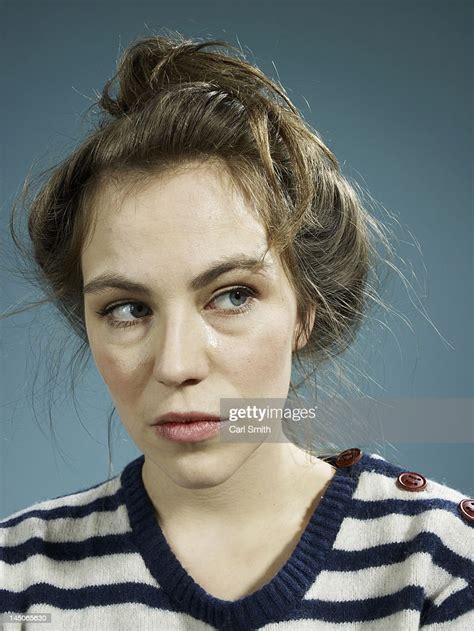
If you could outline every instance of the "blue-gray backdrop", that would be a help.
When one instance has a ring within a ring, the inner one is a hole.
[[[7,241],[8,215],[29,169],[35,173],[55,163],[79,142],[87,126],[81,118],[94,94],[113,73],[118,53],[134,38],[167,28],[191,37],[222,38],[243,48],[253,62],[281,83],[311,125],[318,130],[339,159],[344,173],[369,191],[375,201],[398,217],[401,237],[397,252],[412,290],[394,274],[387,297],[410,324],[396,317],[360,342],[357,356],[370,376],[360,387],[380,398],[447,402],[442,413],[448,431],[432,432],[431,417],[420,404],[415,441],[407,430],[385,442],[381,432],[379,452],[410,470],[422,472],[473,497],[472,432],[473,363],[472,106],[472,4],[467,1],[376,0],[210,1],[45,1],[3,0],[1,7],[1,214],[2,245]],[[0,518],[38,501],[68,493],[105,480],[108,470],[106,417],[111,405],[104,385],[92,362],[73,399],[64,367],[56,376],[57,388],[52,392],[54,441],[51,436],[48,403],[52,365],[48,365],[49,349],[61,350],[67,339],[51,308],[41,308],[0,322],[2,356],[0,447],[1,467]],[[39,294],[2,268],[2,312]],[[139,453],[117,421],[112,439],[114,474]],[[340,436],[341,449],[355,444],[354,431],[347,440]],[[1,262],[11,263],[11,249],[4,245]]]

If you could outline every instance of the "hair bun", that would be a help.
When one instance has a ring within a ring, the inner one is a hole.
[[[231,93],[235,91],[239,94],[249,87],[249,78],[254,90],[260,72],[249,64],[229,55],[201,50],[206,47],[217,46],[233,49],[239,52],[237,48],[221,40],[194,41],[186,39],[178,33],[174,38],[156,36],[143,39],[127,48],[120,60],[116,74],[105,84],[98,104],[103,110],[117,118],[141,107],[158,93],[174,84],[179,85],[186,82],[204,82],[215,88],[221,88]],[[118,92],[115,97],[111,95],[111,90],[118,80]],[[248,72],[245,67],[251,68],[252,72]]]

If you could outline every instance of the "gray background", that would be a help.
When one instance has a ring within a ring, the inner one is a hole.
[[[358,342],[358,352],[370,377],[360,387],[374,396],[395,399],[469,399],[473,398],[472,201],[473,147],[472,124],[472,9],[468,1],[274,1],[126,2],[116,0],[55,2],[15,0],[1,3],[1,199],[0,218],[3,244],[11,206],[29,169],[36,173],[56,162],[79,142],[87,127],[81,118],[95,93],[113,73],[117,54],[133,39],[165,27],[199,38],[222,38],[243,48],[250,60],[284,85],[291,99],[340,160],[342,172],[368,190],[375,200],[396,215],[402,228],[398,254],[406,264],[413,293],[394,277],[385,296],[411,322],[409,327],[398,317]],[[61,348],[68,340],[51,308],[42,308],[0,322],[1,332],[0,517],[39,501],[78,490],[104,480],[108,473],[106,416],[111,406],[105,386],[91,361],[74,401],[69,393],[67,377],[61,369],[54,395],[53,419],[56,441],[52,444],[45,396],[50,388],[45,349]],[[411,440],[407,431],[397,441],[380,445],[378,451],[387,458],[473,496],[473,468],[472,414],[462,419],[465,430],[462,442],[453,442],[447,431],[441,443],[430,439],[430,418],[420,413],[419,423],[426,428],[426,440]],[[2,276],[2,311],[38,294],[5,271]],[[113,441],[114,474],[139,453],[116,420]],[[340,437],[340,449],[358,444],[355,428]],[[10,251],[2,250],[2,261],[10,263]],[[36,394],[32,403],[31,392],[37,369]]]

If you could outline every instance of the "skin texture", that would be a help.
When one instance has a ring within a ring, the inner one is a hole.
[[[151,424],[156,417],[170,411],[200,410],[219,415],[219,398],[286,398],[289,390],[292,354],[297,326],[295,296],[278,260],[266,255],[272,266],[268,279],[247,271],[231,271],[197,292],[187,287],[189,281],[223,255],[238,254],[260,255],[266,244],[265,232],[239,192],[232,187],[226,169],[208,164],[196,164],[188,169],[157,178],[131,192],[111,183],[101,190],[93,205],[99,220],[81,256],[84,285],[105,271],[120,273],[149,287],[152,296],[112,288],[96,294],[85,294],[86,329],[93,357],[128,434],[145,456],[142,478],[167,538],[186,555],[185,543],[191,531],[199,536],[201,552],[216,546],[216,541],[226,539],[229,556],[243,559],[257,528],[288,529],[279,547],[286,545],[303,526],[333,474],[333,467],[315,458],[311,463],[305,453],[290,442],[269,442],[263,434],[261,442],[221,442],[218,436],[198,443],[174,443],[157,435]],[[123,300],[136,302],[115,309],[113,315],[122,322],[134,321],[133,327],[114,328],[95,312]],[[253,288],[258,294],[252,299],[224,292],[237,285]],[[248,311],[235,315],[236,308],[252,301]]]

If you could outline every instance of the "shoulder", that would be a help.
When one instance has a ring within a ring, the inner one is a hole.
[[[450,515],[438,514],[439,517],[453,517],[464,525],[471,526],[474,522],[474,514],[473,507],[469,503],[474,501],[458,490],[438,482],[430,477],[420,470],[415,471],[392,463],[375,453],[368,453],[361,461],[359,479],[354,498],[369,501],[395,501],[407,502],[413,507],[405,506],[406,510],[412,514],[421,514],[427,511],[438,510],[444,511]],[[402,505],[394,503],[393,507]]]
[[[468,497],[460,491],[440,483],[429,477],[422,470],[414,471],[389,462],[377,454],[371,453],[361,458],[358,482],[353,496],[354,500],[371,504],[375,515],[393,517],[397,524],[397,528],[402,532],[403,526],[413,528],[415,523],[435,534],[455,549],[466,550],[466,541],[464,537],[472,537],[472,528],[474,524],[474,500]]]
[[[458,490],[439,483],[420,471],[413,471],[392,463],[375,453],[362,453],[356,448],[342,453],[348,454],[345,458],[337,457],[334,463],[346,470],[345,477],[351,478],[353,489],[351,499],[345,510],[345,516],[338,537],[338,544],[345,549],[360,549],[391,545],[393,549],[403,549],[406,553],[426,552],[432,555],[444,556],[448,563],[461,565],[468,571],[466,563],[470,563],[473,549],[474,501]]]
[[[80,531],[78,535],[82,540],[86,535],[87,528],[92,528],[98,514],[116,509],[120,504],[120,475],[114,477],[73,493],[64,495],[38,502],[16,512],[0,520],[0,548],[19,546],[33,539],[40,541],[53,541],[57,542],[74,539],[74,531]]]
[[[437,482],[420,470],[414,471],[392,463],[375,453],[361,454],[359,449],[352,449],[346,459],[350,464],[346,473],[354,487],[351,499],[346,506],[345,513],[334,547],[354,568],[358,564],[377,572],[386,571],[387,575],[380,579],[407,589],[416,587],[423,590],[422,629],[434,629],[445,623],[460,629],[471,628],[474,614],[474,602],[472,578],[474,574],[473,551],[474,501],[458,490]]]
[[[414,471],[389,462],[377,454],[366,454],[358,464],[357,481],[352,498],[351,518],[361,524],[359,542],[353,545],[382,547],[393,552],[395,559],[409,559],[419,567],[425,567],[428,573],[436,572],[438,587],[452,585],[453,580],[463,586],[469,582],[473,571],[472,561],[474,548],[473,530],[474,522],[474,501],[456,489],[439,483],[420,471]],[[346,527],[346,536],[349,540],[352,530],[350,520]]]

